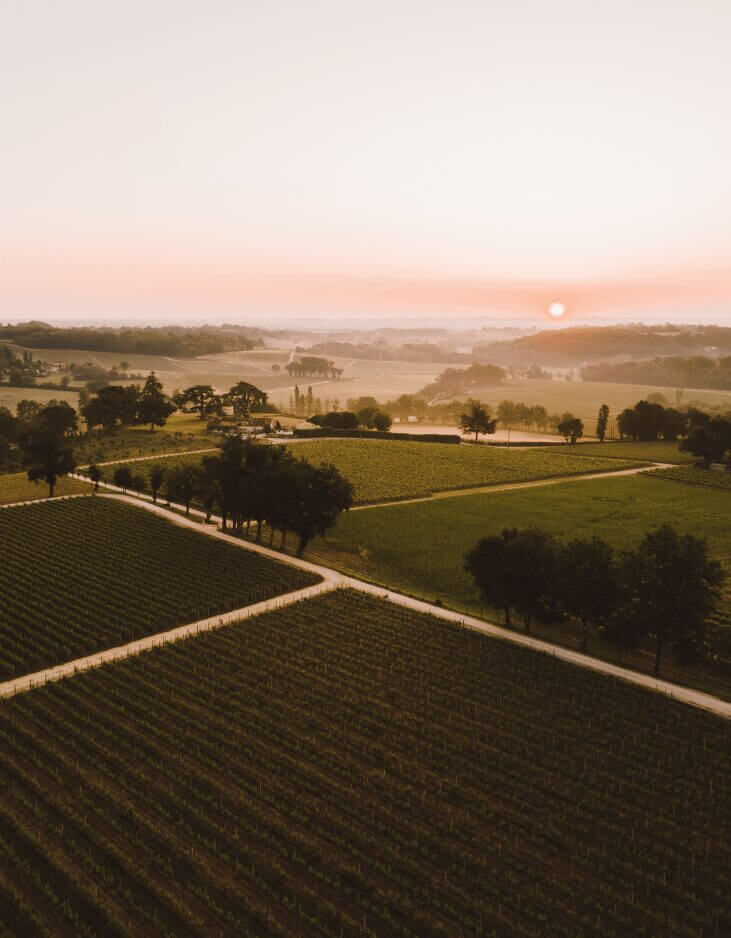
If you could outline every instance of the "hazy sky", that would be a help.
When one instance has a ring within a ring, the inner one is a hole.
[[[0,9],[0,316],[232,315],[268,310],[296,313],[537,313],[558,297],[581,318],[596,312],[677,309],[731,322],[731,0],[510,0],[245,2],[169,0],[4,0]]]

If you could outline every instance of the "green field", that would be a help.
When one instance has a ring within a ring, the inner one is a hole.
[[[465,603],[477,599],[470,576],[462,568],[464,554],[482,537],[506,528],[535,524],[562,539],[600,535],[619,549],[633,546],[647,530],[669,520],[681,530],[708,538],[712,553],[731,568],[731,545],[728,536],[731,506],[723,494],[711,489],[656,481],[650,474],[563,483],[522,490],[475,494],[345,513],[327,537],[316,540],[308,553],[349,560],[355,568],[384,583],[410,586]]]
[[[670,406],[675,406],[675,388],[612,383],[535,379],[511,379],[500,385],[470,389],[469,396],[496,405],[505,398],[530,405],[543,405],[552,413],[570,411],[585,421],[585,436],[594,436],[599,408],[604,402],[610,407],[610,430],[617,436],[615,421],[617,414],[653,393],[663,393]],[[685,407],[692,402],[704,408],[711,406],[731,408],[731,391],[685,389],[679,406]]]
[[[680,452],[678,442],[653,441],[649,442],[616,441],[601,443],[597,442],[581,443],[573,446],[569,444],[559,444],[555,446],[540,447],[545,451],[559,453],[571,452],[577,455],[592,456],[606,458],[616,458],[642,460],[679,464],[688,464],[693,462],[695,458],[691,454]]]
[[[3,554],[0,569],[0,679],[7,679],[222,612],[231,610],[317,582],[318,577],[171,523],[143,510],[99,496],[62,501],[49,501],[0,511],[0,542]]]
[[[23,694],[0,704],[0,930],[7,935],[121,935],[478,936],[708,936],[725,932],[727,725],[723,720],[650,692],[359,593],[340,592],[301,603]]]
[[[96,462],[116,461],[167,453],[215,447],[220,444],[220,435],[207,431],[205,422],[187,414],[179,417],[173,416],[165,427],[152,432],[142,427],[120,427],[114,430],[96,430],[83,435],[75,445],[76,457],[80,465]]]
[[[601,457],[583,457],[565,453],[545,453],[543,449],[512,449],[433,443],[414,443],[406,441],[373,440],[323,439],[303,441],[291,444],[293,453],[316,464],[323,462],[333,463],[354,485],[356,503],[366,503],[428,496],[437,491],[495,485],[596,472],[611,471],[643,465],[643,460],[620,460]],[[153,465],[178,465],[181,460],[198,462],[198,456],[129,463],[130,469],[148,479]],[[105,468],[105,478],[111,481],[116,465]]]
[[[0,473],[0,505],[7,505],[17,502],[32,501],[46,498],[49,492],[48,485],[42,482],[34,483],[29,481],[25,472]],[[55,489],[55,496],[61,496],[87,493],[92,490],[88,483],[64,477],[58,480]]]
[[[25,399],[38,401],[42,406],[52,399],[64,401],[74,408],[78,408],[78,392],[73,392],[61,390],[48,390],[31,387],[27,388],[18,388],[0,384],[0,406],[6,408],[15,414],[18,402]]]

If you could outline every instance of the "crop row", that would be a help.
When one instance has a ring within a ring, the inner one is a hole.
[[[437,491],[501,484],[606,471],[614,471],[644,464],[642,459],[626,460],[606,457],[580,456],[565,452],[547,453],[540,449],[517,450],[479,446],[448,446],[440,444],[379,440],[322,439],[293,443],[296,454],[315,464],[332,463],[355,487],[355,502],[365,503],[425,496]],[[134,473],[148,479],[153,465],[176,466],[182,461],[199,461],[196,455],[127,463]],[[104,469],[104,477],[111,482],[115,465]]]
[[[725,915],[723,827],[728,772],[726,723],[648,692],[358,593],[339,592],[261,616],[254,626],[232,626],[12,699],[0,711],[0,875],[7,914],[19,933],[154,934],[342,935],[690,936],[722,934],[729,925]]]
[[[146,512],[105,498],[93,497],[44,502],[0,511],[0,543],[3,547],[0,568],[0,677],[9,678],[127,642],[152,633],[243,606],[317,582],[317,577],[180,527]]]
[[[713,470],[690,466],[676,466],[671,468],[659,470],[652,475],[656,478],[711,487],[731,491],[731,472],[718,472]]]

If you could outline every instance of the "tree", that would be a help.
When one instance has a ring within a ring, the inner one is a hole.
[[[128,466],[123,465],[116,468],[113,473],[113,480],[115,484],[125,492],[130,486],[131,488],[133,478],[132,473]]]
[[[156,503],[159,492],[162,487],[166,471],[163,465],[158,464],[152,467],[150,473],[149,482],[153,503]]]
[[[138,495],[145,491],[146,485],[146,480],[142,474],[137,474],[132,477],[131,481],[130,486]]]
[[[162,385],[152,371],[146,380],[143,388],[139,395],[135,417],[135,422],[141,424],[149,424],[152,433],[156,426],[164,426],[169,416],[175,411],[176,407],[162,391]]]
[[[564,437],[567,443],[575,444],[578,438],[582,437],[584,428],[583,422],[572,414],[567,412],[562,415],[561,421],[557,427],[558,432]]]
[[[78,430],[78,416],[75,409],[66,402],[52,399],[39,410],[35,419],[41,422],[54,432],[63,437],[73,436]]]
[[[92,464],[88,466],[86,473],[88,477],[94,484],[94,492],[97,492],[99,488],[99,484],[103,476],[101,468],[97,464]]]
[[[595,536],[588,540],[577,539],[558,549],[558,566],[557,591],[560,608],[568,617],[577,621],[581,628],[581,651],[587,652],[589,626],[604,627],[613,613],[619,590],[618,575],[612,548],[601,537]]]
[[[381,410],[378,410],[373,416],[373,427],[380,432],[387,432],[391,429],[392,423],[392,419],[388,414]]]
[[[38,415],[41,409],[41,404],[35,400],[21,399],[16,406],[16,415],[18,420],[23,423],[28,424],[32,422]]]
[[[39,420],[25,430],[20,437],[21,457],[22,465],[27,468],[28,479],[33,482],[44,481],[49,485],[49,497],[53,497],[58,478],[73,471],[76,466],[76,460],[72,450],[64,436]]]
[[[224,397],[224,401],[233,406],[235,415],[247,417],[253,407],[262,405],[267,402],[267,394],[263,391],[255,386],[242,380],[232,387]]]
[[[501,534],[484,538],[465,556],[465,569],[472,575],[484,602],[490,607],[504,609],[506,626],[511,626],[510,609],[514,609],[523,617],[525,631],[529,631],[533,618],[550,605],[554,598],[554,588],[557,559],[556,541],[549,535],[534,526],[521,530],[505,528]]]
[[[81,406],[81,413],[90,430],[99,425],[109,430],[113,429],[118,423],[129,424],[134,423],[140,392],[139,386],[135,385],[126,386],[106,385],[98,390],[94,396]]]
[[[607,404],[602,404],[599,410],[596,431],[597,438],[602,442],[604,441],[606,434],[610,412]]]
[[[476,443],[479,433],[488,434],[493,434],[496,428],[497,420],[492,417],[489,405],[483,405],[479,402],[474,400],[467,401],[468,410],[460,415],[460,427],[463,434],[474,433]]]
[[[200,420],[204,420],[206,416],[215,413],[220,413],[222,408],[222,398],[215,393],[212,386],[199,384],[190,387],[178,393],[174,399],[177,406],[185,412],[198,412]]]
[[[326,428],[341,429],[356,429],[359,424],[358,416],[350,411],[331,411],[322,415],[313,415],[310,421],[316,425]]]
[[[185,507],[185,514],[189,514],[191,500],[199,493],[203,478],[203,472],[199,465],[182,463],[179,467],[168,470],[166,478],[166,497],[168,502],[181,501]]]
[[[317,534],[322,535],[334,525],[339,514],[351,507],[353,499],[353,486],[333,465],[325,464],[318,467],[304,460],[297,460],[295,474],[297,494],[296,509],[291,520],[291,527],[299,537],[298,556],[302,555],[312,537]]]
[[[658,529],[647,533],[636,549],[627,554],[623,565],[624,577],[623,618],[633,624],[639,634],[654,637],[656,649],[653,673],[659,675],[662,651],[668,645],[674,646],[682,660],[690,660],[700,652],[707,620],[716,610],[725,576],[719,561],[709,559],[705,540],[691,535],[681,535],[668,523]]]
[[[713,417],[704,422],[696,420],[691,426],[687,436],[680,444],[679,449],[683,452],[689,452],[702,460],[703,464],[707,466],[712,462],[722,462],[731,448],[731,420],[723,417]]]

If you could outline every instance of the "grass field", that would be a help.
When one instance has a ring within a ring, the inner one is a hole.
[[[317,577],[178,526],[140,509],[97,496],[66,501],[52,501],[0,511],[0,540],[3,552],[0,568],[0,678],[7,679],[225,611],[231,610],[317,582]]]
[[[654,392],[663,393],[670,405],[675,406],[675,389],[649,386],[593,382],[533,379],[507,380],[503,385],[471,389],[470,396],[495,405],[505,398],[528,404],[545,406],[549,412],[572,412],[585,422],[585,436],[594,436],[599,407],[605,402],[610,408],[610,430],[615,427],[614,421],[618,413]],[[692,402],[698,402],[702,405],[731,408],[731,391],[722,391],[689,389],[684,391],[680,406],[686,406]],[[464,394],[457,397],[465,398]]]
[[[0,505],[6,505],[18,502],[45,499],[48,495],[48,486],[44,483],[34,483],[29,481],[25,472],[0,473]],[[80,494],[91,491],[90,484],[69,478],[60,478],[56,485],[55,492],[57,496]]]
[[[692,463],[695,458],[691,454],[679,452],[679,442],[667,442],[663,441],[643,442],[618,441],[601,443],[597,442],[582,443],[574,446],[565,443],[547,447],[542,447],[543,451],[561,453],[569,452],[576,455],[595,456],[606,458],[616,458],[642,460],[679,464],[685,464]]]
[[[77,934],[154,936],[269,935],[458,936],[690,936],[723,934],[727,921],[724,838],[728,768],[725,721],[652,693],[361,594],[339,592],[296,605],[18,696],[0,704],[0,929],[17,936]]]
[[[484,486],[594,472],[611,471],[644,464],[641,460],[622,460],[548,453],[541,449],[511,449],[383,440],[322,439],[301,441],[291,444],[293,453],[316,464],[323,462],[333,463],[355,486],[355,502],[366,503],[415,497],[424,497],[438,491]],[[170,465],[200,460],[196,455],[129,464],[131,469],[148,479],[153,465]],[[105,478],[111,481],[115,465],[105,469]]]

